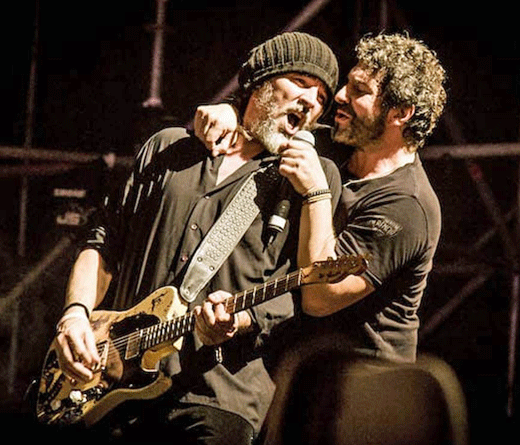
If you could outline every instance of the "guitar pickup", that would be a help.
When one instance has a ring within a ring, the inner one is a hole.
[[[98,353],[100,357],[100,366],[94,371],[102,371],[106,368],[107,360],[108,362],[109,343],[106,341],[104,341],[98,344]]]
[[[137,334],[130,335],[128,339],[127,339],[125,351],[125,357],[124,355],[125,360],[129,360],[139,356],[140,352],[141,338],[141,334]]]

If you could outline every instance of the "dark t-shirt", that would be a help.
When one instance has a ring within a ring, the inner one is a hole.
[[[344,333],[355,349],[373,356],[396,361],[414,361],[416,357],[417,335],[419,324],[418,311],[440,234],[441,216],[439,201],[426,175],[418,155],[413,162],[383,177],[366,180],[350,179],[344,174],[342,195],[335,218],[335,228],[338,235],[337,254],[352,254],[369,255],[368,269],[363,275],[375,288],[374,292],[355,304],[327,317],[317,319],[306,317],[307,329],[315,335],[319,332],[326,333]]]

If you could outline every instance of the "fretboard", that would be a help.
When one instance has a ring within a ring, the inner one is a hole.
[[[237,293],[225,300],[224,305],[227,313],[232,314],[242,311],[272,299],[298,287],[301,285],[301,269],[285,276],[268,282],[248,290]],[[159,344],[170,341],[182,336],[187,333],[193,331],[195,326],[195,315],[192,310],[183,315],[168,321],[158,323],[149,327],[142,329],[140,333],[140,349],[144,351]]]

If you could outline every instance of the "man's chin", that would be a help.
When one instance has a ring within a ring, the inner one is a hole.
[[[335,142],[345,144],[350,146],[353,142],[351,135],[344,130],[343,130],[336,127],[332,130],[332,138]]]
[[[263,144],[266,150],[275,155],[278,155],[280,152],[280,147],[288,142],[289,138],[284,135],[280,133],[275,133],[264,139]]]

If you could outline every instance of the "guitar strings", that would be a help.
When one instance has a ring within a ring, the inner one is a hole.
[[[143,329],[139,331],[135,331],[126,335],[119,337],[109,344],[114,347],[108,353],[111,358],[118,353],[122,354],[127,346],[133,341],[144,338],[146,344],[146,338],[150,336],[164,335],[164,332],[170,333],[174,332],[173,336],[180,336],[179,330],[184,331],[186,326],[190,327],[192,325],[194,313],[190,312],[174,319],[159,323]],[[258,287],[255,287],[254,289],[242,292],[226,300],[225,304],[227,312],[234,312],[238,304],[237,301],[243,297],[252,296],[252,305],[255,301],[258,293]],[[263,292],[262,301],[269,297],[269,293],[274,294],[278,289],[280,280],[278,279],[263,286]],[[294,274],[285,279],[284,293],[294,286]],[[100,353],[106,342],[97,346]],[[156,332],[149,332],[154,330]],[[175,325],[174,329],[171,328]]]
[[[130,340],[135,340],[140,337],[145,337],[147,334],[142,335],[141,332],[155,329],[154,335],[161,331],[172,331],[172,326],[176,324],[175,331],[175,335],[179,336],[183,335],[177,332],[180,328],[184,329],[186,318],[191,326],[193,314],[194,313],[190,312],[174,319],[159,323],[150,327],[145,328],[142,330],[133,332],[115,339],[111,343],[118,352],[122,354],[122,347],[126,347]],[[269,290],[269,286],[274,286],[273,293],[276,293],[279,282],[285,281],[285,292],[296,286],[300,286],[303,269],[298,270],[287,275],[283,279],[278,278],[263,285],[262,290],[265,298],[266,291]],[[346,273],[361,273],[365,263],[359,261],[365,257],[357,257],[349,255],[345,255],[334,261],[336,266],[340,269],[345,267],[345,263],[350,263],[349,267],[350,271]],[[231,314],[235,311],[238,299],[243,297],[247,298],[248,294],[252,295],[251,306],[255,303],[256,295],[258,291],[258,286],[253,289],[236,294],[225,302],[226,311]],[[100,353],[106,341],[97,344]],[[115,353],[112,348],[107,354]],[[297,283],[292,283],[296,277]],[[361,269],[356,272],[356,268]],[[314,266],[319,264],[315,262]]]
[[[129,345],[138,340],[150,340],[149,335],[157,337],[162,335],[166,332],[174,337],[183,335],[177,331],[193,328],[194,318],[194,312],[191,311],[176,318],[147,327],[108,341],[108,345],[109,349],[106,355],[107,359],[123,355]],[[260,290],[263,292],[262,301],[271,296],[267,295],[267,291],[272,291],[272,295],[276,294],[280,282],[285,281],[284,293],[298,285],[301,278],[301,271],[299,270],[285,276],[282,280],[278,278],[261,286]],[[253,289],[238,293],[228,299],[224,302],[226,310],[229,314],[235,312],[238,299],[245,305],[248,296],[252,297],[250,305],[254,305],[259,288],[255,286]],[[97,344],[98,353],[101,354],[107,343],[107,339]],[[138,345],[139,351],[142,345]],[[151,333],[152,329],[156,331]],[[160,342],[154,344],[160,344]]]

